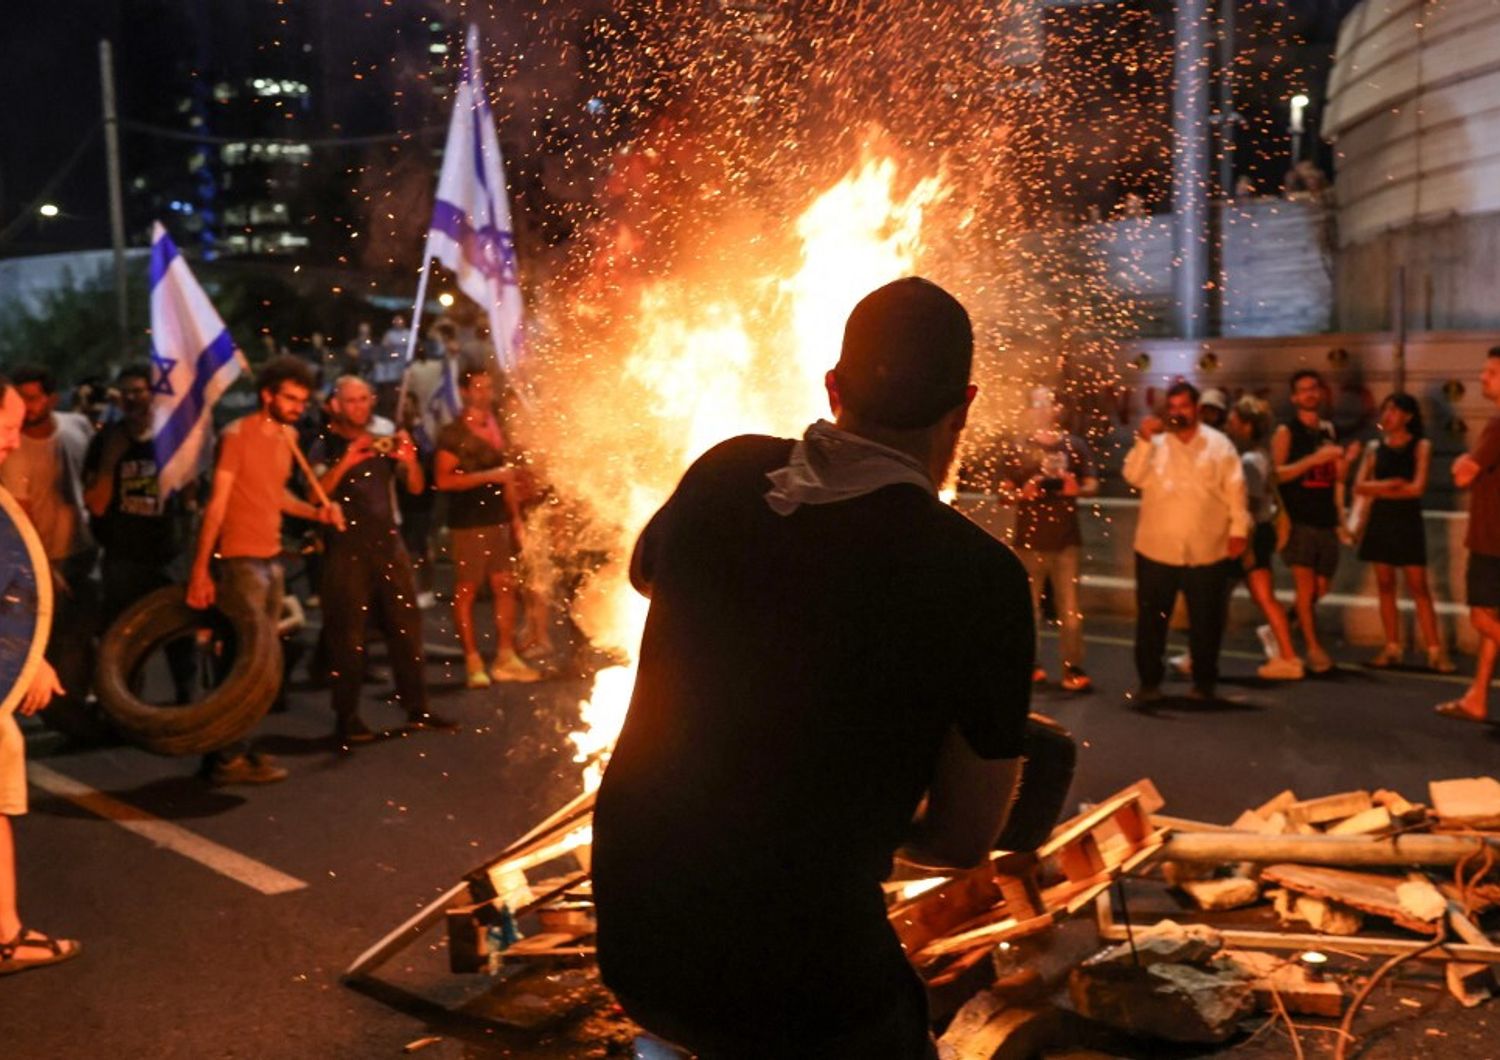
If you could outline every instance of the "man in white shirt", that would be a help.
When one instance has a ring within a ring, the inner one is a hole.
[[[1185,381],[1168,389],[1165,420],[1151,415],[1142,422],[1136,442],[1124,461],[1124,478],[1142,494],[1135,542],[1138,609],[1134,656],[1140,685],[1131,698],[1138,703],[1159,699],[1168,624],[1179,591],[1186,597],[1194,699],[1213,698],[1226,613],[1224,595],[1228,585],[1226,559],[1237,559],[1246,548],[1250,522],[1240,459],[1228,437],[1198,421],[1198,390]]]

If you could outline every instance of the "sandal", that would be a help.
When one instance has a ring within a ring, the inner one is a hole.
[[[70,939],[55,939],[43,933],[27,929],[23,926],[16,936],[4,943],[0,943],[0,975],[11,974],[62,962],[78,955],[82,951],[81,943]],[[27,949],[45,951],[44,955],[32,958],[23,957],[20,952]]]
[[[1463,700],[1452,700],[1437,705],[1434,709],[1437,714],[1451,719],[1469,721],[1474,723],[1487,725],[1491,723],[1488,717],[1476,715],[1464,708]]]

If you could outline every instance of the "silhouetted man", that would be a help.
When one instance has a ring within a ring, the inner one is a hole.
[[[1011,551],[937,499],[976,390],[969,383],[973,335],[964,307],[933,283],[908,277],[862,299],[848,320],[840,360],[825,380],[836,423],[814,423],[800,441],[746,435],[722,443],[696,462],[637,542],[631,577],[651,599],[632,705],[599,793],[592,854],[602,974],[632,1017],[649,1030],[709,1060],[721,1057],[916,1058],[933,1056],[923,990],[886,919],[881,886],[901,845],[920,863],[966,867],[983,860],[1004,824],[1019,771],[1035,644],[1026,572]]]

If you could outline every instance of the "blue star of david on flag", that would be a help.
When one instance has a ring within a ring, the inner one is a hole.
[[[159,354],[153,346],[150,358],[151,364],[159,374],[157,380],[151,384],[151,393],[171,397],[175,395],[170,376],[173,369],[177,363],[177,359],[164,357]]]

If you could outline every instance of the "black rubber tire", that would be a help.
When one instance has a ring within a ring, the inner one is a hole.
[[[1052,719],[1034,712],[1028,718],[1024,739],[1024,762],[1019,788],[1007,822],[995,845],[997,849],[1011,851],[1033,851],[1047,840],[1060,818],[1075,772],[1077,753],[1076,742],[1067,729]]]
[[[154,591],[127,609],[107,631],[100,645],[95,687],[99,701],[119,732],[134,744],[163,755],[201,754],[217,750],[246,737],[264,716],[277,695],[283,678],[280,640],[268,617],[239,597],[221,593],[216,607],[235,631],[236,656],[224,681],[204,698],[186,706],[157,706],[141,700],[129,687],[132,677],[145,658],[164,643],[202,625],[202,613],[186,605],[184,587],[173,586]]]

